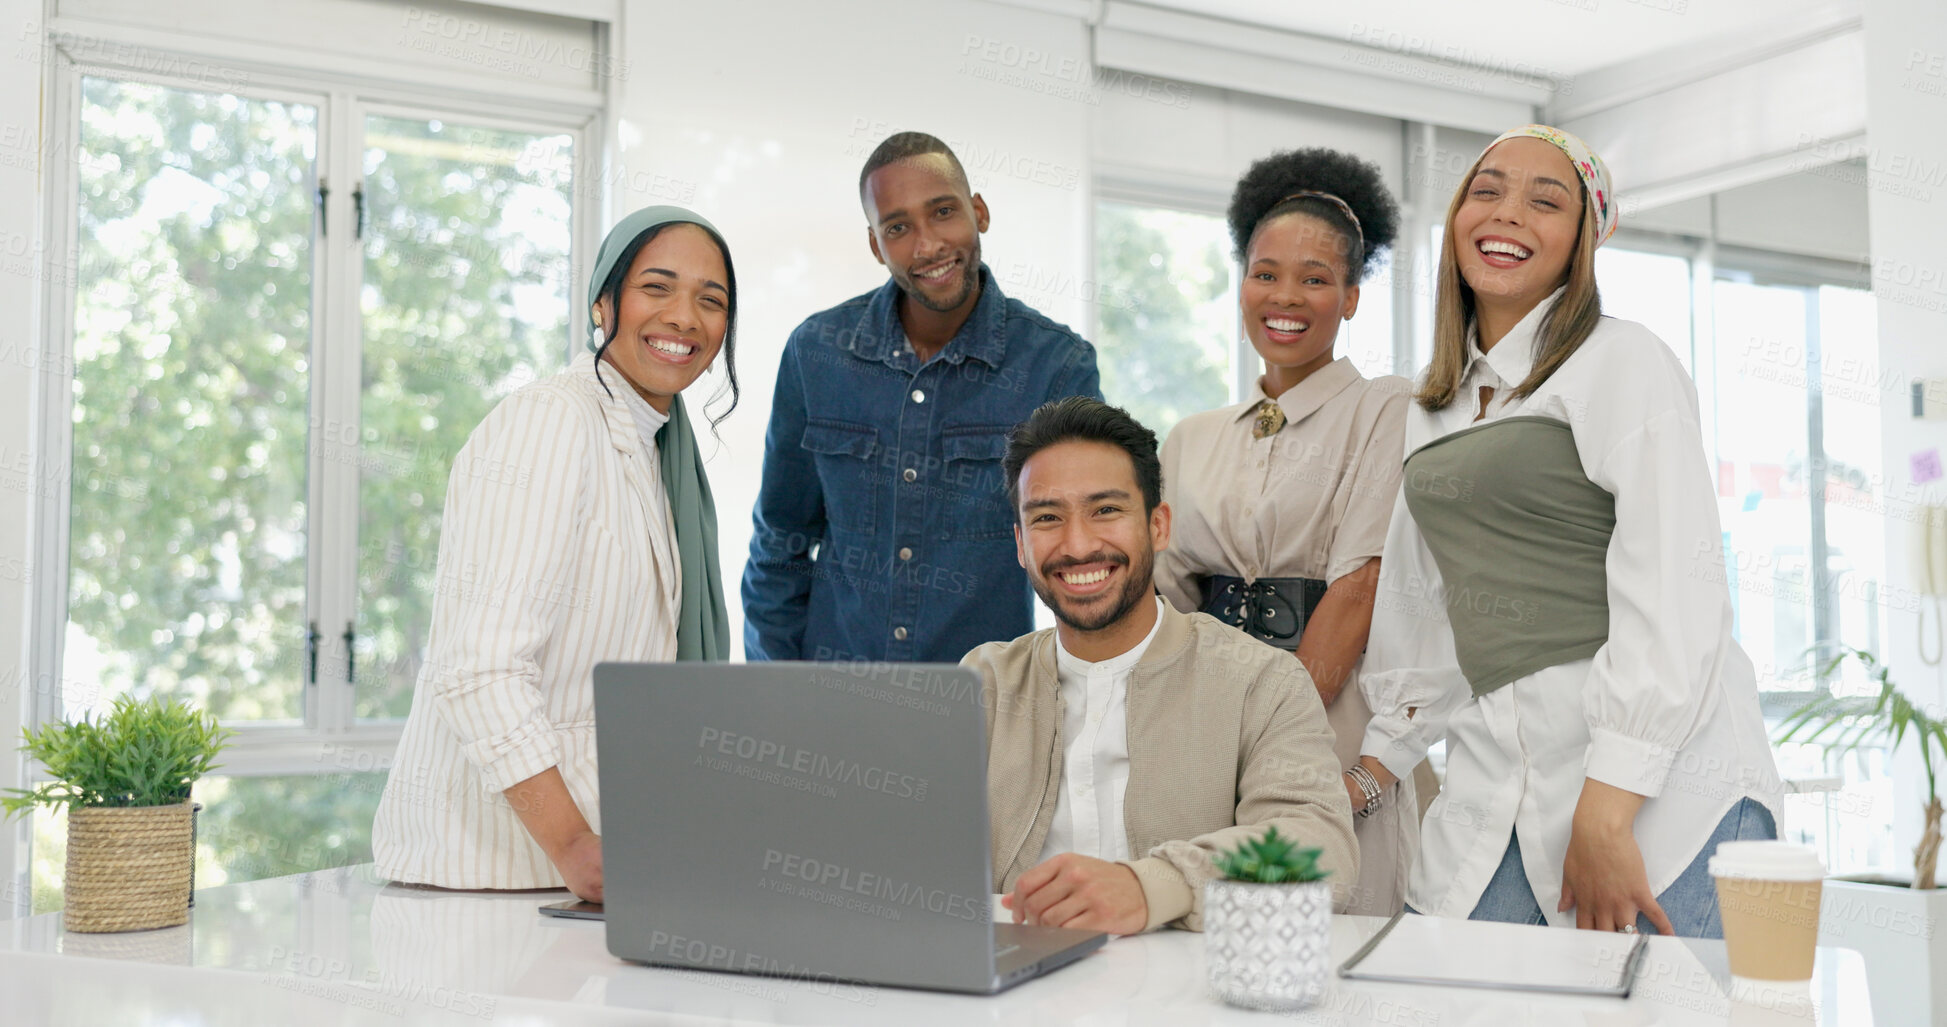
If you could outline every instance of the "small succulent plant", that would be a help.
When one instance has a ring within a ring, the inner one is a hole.
[[[1278,884],[1295,884],[1319,881],[1331,872],[1318,868],[1318,859],[1323,850],[1319,848],[1300,848],[1295,840],[1284,837],[1272,825],[1261,838],[1244,840],[1235,850],[1218,852],[1214,858],[1215,865],[1227,879],[1247,883]]]

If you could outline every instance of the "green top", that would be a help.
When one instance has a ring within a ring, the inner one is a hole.
[[[1615,523],[1613,496],[1585,476],[1569,424],[1540,416],[1511,416],[1469,427],[1424,445],[1406,458],[1404,485],[1405,500],[1444,579],[1445,599],[1459,665],[1477,697],[1539,670],[1593,656],[1607,640],[1608,618],[1605,560]]]

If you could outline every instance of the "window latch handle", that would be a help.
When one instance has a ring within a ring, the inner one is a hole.
[[[347,684],[355,683],[354,655],[355,633],[354,622],[348,621],[345,631],[342,636],[345,648],[347,662],[346,679]]]
[[[319,646],[322,636],[315,621],[309,623],[307,635],[307,652],[309,665],[308,684],[316,685],[319,657]]]
[[[317,190],[317,197],[320,235],[328,238],[328,199],[330,192],[327,179],[320,178]]]

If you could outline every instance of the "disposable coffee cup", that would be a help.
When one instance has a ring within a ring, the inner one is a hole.
[[[1732,978],[1731,1000],[1772,1009],[1795,1009],[1809,1006],[1825,866],[1811,847],[1776,841],[1733,841],[1720,844],[1707,864],[1715,883]]]

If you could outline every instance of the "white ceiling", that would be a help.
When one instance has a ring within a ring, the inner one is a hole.
[[[1560,79],[1676,47],[1721,40],[1730,45],[1754,33],[1768,33],[1841,5],[1831,0],[1358,0],[1348,3],[1284,0],[1141,0],[1150,5],[1470,65],[1511,66],[1527,74]]]

